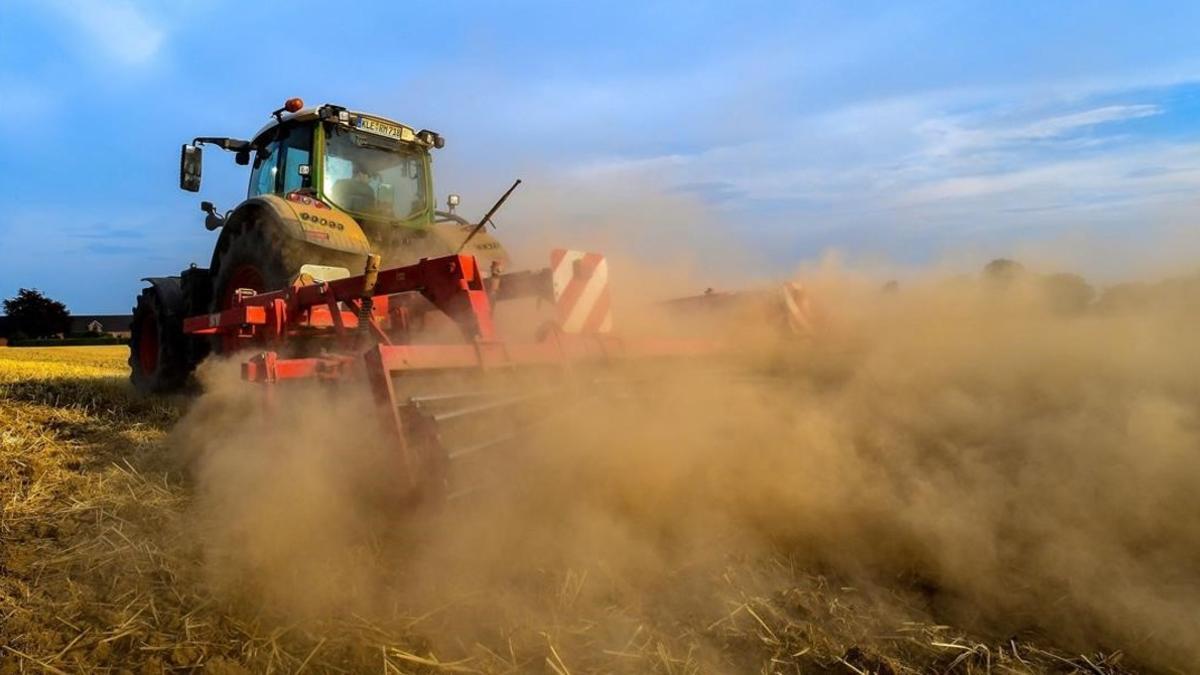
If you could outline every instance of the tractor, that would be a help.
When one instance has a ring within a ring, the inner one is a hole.
[[[187,334],[182,327],[184,318],[227,310],[248,294],[280,289],[299,277],[328,281],[362,269],[367,255],[378,255],[384,268],[410,264],[423,258],[469,253],[491,274],[508,264],[506,251],[492,235],[455,214],[458,195],[449,195],[447,211],[435,209],[431,151],[445,147],[442,135],[335,105],[306,107],[300,98],[292,98],[249,140],[224,137],[200,137],[181,147],[180,188],[195,193],[201,188],[202,146],[211,145],[233,153],[237,164],[250,167],[247,198],[222,216],[211,202],[202,202],[206,229],[219,232],[208,267],[192,266],[175,276],[149,278],[133,309],[130,364],[132,383],[142,392],[165,393],[183,388],[197,364],[211,352],[229,353],[249,343],[235,335],[204,336]]]

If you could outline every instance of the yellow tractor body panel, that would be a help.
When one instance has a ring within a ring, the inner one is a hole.
[[[349,215],[333,207],[325,208],[275,195],[259,195],[247,201],[257,202],[272,209],[289,236],[321,247],[352,254],[366,254],[371,252],[371,244],[360,225]]]
[[[490,269],[493,262],[498,262],[502,268],[507,268],[510,263],[509,255],[502,245],[488,230],[486,225],[472,237],[462,252],[473,256],[478,260],[481,269],[486,271]],[[436,222],[431,227],[433,234],[443,241],[449,253],[456,253],[475,227],[474,225],[456,222]]]

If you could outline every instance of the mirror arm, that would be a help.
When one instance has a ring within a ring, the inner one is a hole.
[[[225,150],[237,152],[250,149],[250,141],[225,137],[197,137],[192,142],[197,145],[208,144],[215,145]]]

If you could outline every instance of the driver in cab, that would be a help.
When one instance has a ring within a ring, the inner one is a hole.
[[[374,212],[378,208],[376,191],[372,184],[372,175],[363,163],[358,162],[353,165],[352,177],[340,179],[333,184],[332,191],[333,201],[344,208],[352,211],[363,212]]]

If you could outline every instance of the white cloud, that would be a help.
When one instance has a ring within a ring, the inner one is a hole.
[[[1148,104],[1139,104],[1135,105],[1113,105],[1044,119],[1025,126],[1014,135],[1019,138],[1038,139],[1056,137],[1077,129],[1108,123],[1160,115],[1163,111],[1160,106]]]
[[[1167,113],[1162,106],[1146,102],[1089,106],[1086,100],[1048,104],[1036,95],[1005,97],[945,92],[867,102],[796,119],[770,136],[683,153],[633,158],[614,157],[577,166],[574,175],[677,188],[704,199],[730,223],[756,222],[790,232],[844,231],[862,227],[898,239],[909,233],[929,241],[963,241],[963,237],[1015,237],[1034,232],[1052,233],[1068,227],[1094,228],[1137,222],[1193,202],[1200,189],[1200,144],[1180,144],[1102,126]],[[1097,96],[1108,100],[1133,92],[1107,91]],[[1142,100],[1154,94],[1138,91]]]
[[[90,44],[110,60],[124,66],[139,66],[149,64],[158,54],[165,42],[166,30],[140,6],[128,0],[56,0],[48,4],[65,21],[84,34]]]
[[[1072,144],[1076,147],[1099,144],[1096,139],[1079,138],[1080,133],[1101,125],[1155,116],[1165,112],[1160,106],[1152,104],[1127,104],[1106,106],[1019,122],[1003,122],[987,119],[986,115],[946,116],[931,112],[932,117],[919,123],[915,130],[925,138],[928,144],[924,151],[930,157],[952,157],[1000,149],[1011,150],[1023,144],[1052,142]]]

